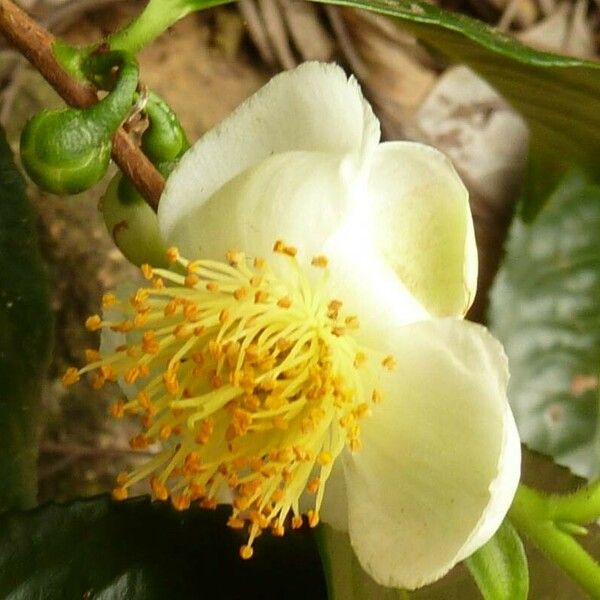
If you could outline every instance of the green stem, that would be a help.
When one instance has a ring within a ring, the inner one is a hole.
[[[147,45],[180,19],[193,11],[208,8],[229,2],[231,0],[150,0],[142,13],[123,29],[110,36],[107,41],[111,49],[127,51],[136,54]]]
[[[561,520],[579,524],[587,524],[600,518],[600,480],[588,486],[583,487],[573,493],[566,495],[552,495],[547,499],[549,512],[555,521]]]
[[[550,559],[558,565],[593,598],[600,599],[600,566],[579,544],[572,536],[559,529],[554,519],[553,510],[556,497],[550,499],[530,488],[520,485],[509,513],[509,517],[514,526],[527,537]]]
[[[134,56],[126,52],[118,51],[91,55],[84,64],[89,79],[96,77],[103,78],[112,67],[119,67],[116,81],[111,84],[112,91],[100,101],[89,108],[84,112],[87,122],[98,131],[101,136],[112,136],[123,120],[132,106],[138,82],[139,71],[137,61]]]

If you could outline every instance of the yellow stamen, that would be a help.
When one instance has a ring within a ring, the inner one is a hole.
[[[174,247],[171,247],[167,249],[166,254],[167,260],[172,263],[177,261],[179,257],[179,253],[178,249]]]
[[[91,331],[95,331],[101,328],[102,324],[102,321],[99,315],[92,315],[86,320],[85,325],[87,329]]]
[[[64,386],[69,386],[74,384],[79,381],[80,378],[78,370],[73,367],[69,367],[66,371],[62,378],[62,382]]]
[[[150,280],[152,280],[154,274],[153,270],[151,266],[147,264],[143,264],[141,267],[141,271],[145,279]]]
[[[314,266],[318,268],[327,268],[328,264],[328,260],[326,256],[319,255],[314,257],[313,258],[311,262],[312,266]]]
[[[187,260],[173,247],[166,252],[170,261],[178,263],[176,270],[141,267],[149,283],[127,299],[105,296],[107,306],[118,305],[122,321],[104,321],[96,314],[85,322],[90,330],[106,328],[131,334],[131,341],[105,357],[95,352],[86,353],[89,365],[80,370],[69,368],[62,379],[66,386],[76,382],[83,373],[90,372],[98,386],[117,379],[140,387],[134,399],[116,402],[111,409],[113,416],[136,415],[143,429],[130,439],[130,447],[141,450],[158,443],[164,448],[144,465],[118,477],[113,498],[126,499],[128,486],[148,477],[154,497],[163,501],[169,498],[176,510],[184,510],[197,500],[206,508],[215,508],[218,492],[227,485],[233,497],[233,512],[227,524],[233,528],[248,527],[248,541],[239,551],[243,559],[253,556],[253,541],[266,529],[283,536],[287,522],[293,529],[303,526],[297,503],[306,489],[314,495],[314,507],[306,513],[310,527],[317,526],[325,486],[335,460],[345,447],[358,451],[361,445],[359,422],[381,398],[380,391],[369,389],[370,365],[378,362],[388,369],[394,366],[393,357],[376,356],[375,362],[366,360],[371,353],[355,340],[352,333],[359,325],[357,316],[341,316],[341,300],[324,301],[327,272],[315,286],[296,262],[297,249],[278,240],[273,248],[287,263],[291,276],[278,277],[264,259],[255,258],[251,264],[241,252],[229,251],[225,261]],[[314,257],[312,265],[326,269],[327,257]]]

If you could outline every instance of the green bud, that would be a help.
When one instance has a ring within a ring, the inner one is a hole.
[[[167,266],[166,255],[166,246],[162,240],[159,229],[157,215],[148,205],[127,178],[119,174],[113,178],[100,202],[100,208],[107,228],[116,245],[130,262],[138,266],[147,263],[155,267]]]
[[[78,193],[86,190],[99,181],[105,174],[110,160],[112,136],[129,113],[134,100],[138,77],[138,68],[135,58],[122,52],[107,52],[89,57],[86,68],[91,72],[111,73],[114,66],[118,68],[112,91],[98,103],[87,109],[66,108],[53,111],[46,110],[34,116],[26,125],[21,135],[21,158],[23,166],[34,182],[44,190],[60,195]]]
[[[99,181],[105,174],[109,164],[111,152],[110,137],[102,139],[90,132],[80,111],[72,109],[64,109],[57,111],[44,111],[34,116],[26,125],[21,136],[21,159],[24,167],[30,177],[40,188],[59,195],[80,193]]]
[[[175,163],[189,147],[189,143],[180,122],[175,114],[165,101],[151,91],[145,109],[150,124],[141,138],[141,148],[154,165],[165,163]]]

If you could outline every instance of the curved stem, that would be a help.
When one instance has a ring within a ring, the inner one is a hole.
[[[150,0],[143,12],[123,29],[111,35],[107,40],[111,49],[128,51],[135,54],[165,31],[177,21],[191,12],[227,3],[232,0]]]
[[[117,78],[109,94],[97,103],[87,109],[86,113],[88,121],[104,131],[108,130],[114,132],[121,124],[132,107],[137,86],[139,71],[137,61],[131,54],[120,51],[112,51],[107,53],[93,54],[88,58],[84,66],[94,75],[104,75],[114,67],[119,67]]]
[[[600,517],[600,481],[597,481],[592,484],[584,487],[568,495],[552,495],[547,499],[548,505],[548,509],[553,519],[557,521],[561,520],[584,525],[596,520]]]
[[[558,565],[593,598],[600,599],[600,566],[579,544],[572,536],[559,529],[553,519],[551,502],[547,498],[530,488],[520,485],[509,513],[509,519],[518,530],[526,536],[550,559]]]

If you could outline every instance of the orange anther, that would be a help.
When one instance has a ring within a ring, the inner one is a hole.
[[[163,501],[169,498],[169,493],[167,487],[156,477],[152,477],[150,480],[150,485],[156,499]]]
[[[107,293],[103,295],[102,300],[102,305],[104,309],[110,308],[114,306],[117,302],[117,298],[115,294],[111,293]]]
[[[129,477],[128,473],[124,472],[120,472],[117,476],[116,480],[118,485],[123,486],[129,481]]]
[[[240,252],[234,249],[229,249],[226,254],[226,259],[232,266],[240,264],[242,262],[244,255]]]
[[[179,252],[177,248],[175,247],[169,247],[166,251],[166,257],[169,262],[174,262],[178,260],[179,258]]]
[[[390,371],[396,368],[396,361],[394,357],[390,355],[388,356],[387,356],[383,359],[381,364]]]
[[[237,289],[233,292],[233,294],[234,298],[239,301],[248,296],[250,290],[246,287],[241,287]]]
[[[152,267],[148,264],[142,264],[141,269],[141,271],[145,279],[150,280],[151,280],[154,274],[153,271]]]
[[[277,304],[280,308],[284,308],[286,309],[290,307],[292,303],[291,298],[290,299],[288,295],[284,297],[280,298],[277,303]]]
[[[113,499],[119,501],[127,499],[128,495],[128,492],[126,488],[122,486],[118,486],[112,490],[112,495]]]
[[[171,501],[174,508],[179,511],[186,510],[190,507],[191,500],[188,494],[184,493],[177,496],[172,497]]]
[[[88,330],[92,331],[96,331],[102,327],[102,321],[99,315],[95,314],[87,318],[85,322],[85,326]]]
[[[319,478],[314,478],[316,479],[311,480],[306,487],[307,490],[309,494],[314,494],[318,491],[320,484],[321,483]]]
[[[301,515],[296,515],[292,517],[291,524],[292,529],[298,529],[302,527],[303,523],[303,519]]]
[[[230,516],[227,522],[227,526],[233,529],[241,529],[244,527],[245,523],[243,519],[236,517]]]
[[[123,401],[119,401],[117,402],[111,406],[110,411],[112,416],[116,418],[122,418],[124,415],[124,406],[125,406]]]
[[[184,285],[187,287],[192,288],[196,286],[199,282],[200,280],[198,276],[193,273],[189,273],[184,279]]]
[[[64,387],[72,385],[77,382],[78,382],[80,378],[78,370],[73,367],[71,367],[66,370],[61,380]]]
[[[326,268],[328,265],[328,260],[326,256],[320,255],[319,256],[315,256],[311,261],[311,265],[320,268]]]

